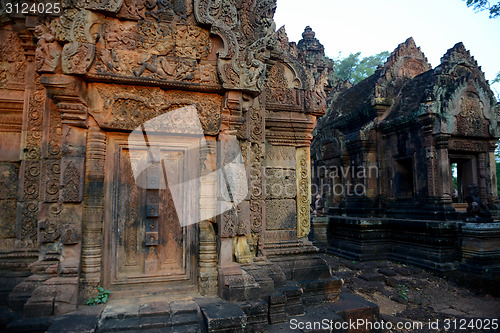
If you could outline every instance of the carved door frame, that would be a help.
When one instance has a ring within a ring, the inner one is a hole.
[[[183,245],[183,259],[185,266],[185,278],[176,277],[172,279],[167,276],[151,279],[146,278],[127,281],[117,279],[117,263],[116,259],[117,251],[117,240],[114,228],[118,222],[114,220],[114,213],[113,209],[115,204],[116,196],[115,190],[117,173],[115,168],[116,163],[119,159],[117,151],[128,145],[127,133],[107,132],[107,138],[106,161],[104,184],[105,184],[104,201],[103,250],[102,256],[101,279],[103,286],[112,290],[120,290],[129,288],[133,285],[140,287],[153,283],[156,287],[159,283],[163,284],[174,283],[177,285],[189,285],[198,288],[198,275],[199,227],[197,223],[183,228],[184,232]],[[166,147],[185,152],[192,149],[193,143],[198,139],[186,137],[182,140],[170,144]],[[190,192],[188,196],[185,192],[184,197],[192,203],[199,204],[199,192],[197,196]],[[188,162],[191,165],[198,163],[198,160],[192,161],[192,159],[185,158],[183,162],[185,167]],[[196,176],[191,174],[189,178]],[[199,164],[197,171],[199,175]]]

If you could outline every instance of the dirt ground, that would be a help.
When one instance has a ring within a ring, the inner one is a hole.
[[[361,262],[325,255],[325,258],[333,269],[334,274],[344,280],[344,290],[361,296],[367,300],[377,304],[380,309],[381,320],[394,323],[422,322],[426,328],[422,330],[414,330],[419,332],[442,332],[446,331],[469,332],[497,332],[492,324],[491,319],[497,319],[500,326],[500,297],[494,297],[480,288],[476,289],[469,288],[455,282],[444,274],[428,271],[420,268],[391,261],[381,261]],[[383,332],[407,332],[412,330],[387,330]],[[488,323],[488,318],[490,322],[490,329],[478,328]],[[429,328],[429,320],[434,324],[433,329]],[[435,322],[439,325],[436,330]],[[481,322],[476,321],[481,317]]]

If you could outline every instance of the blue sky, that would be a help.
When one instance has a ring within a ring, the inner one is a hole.
[[[275,20],[278,28],[285,24],[290,41],[298,42],[304,29],[308,24],[316,32],[316,36],[325,47],[326,54],[335,59],[342,51],[342,57],[361,50],[363,57],[385,51],[391,51],[411,36],[427,57],[433,67],[439,65],[441,57],[458,42],[462,42],[475,58],[485,74],[486,78],[491,82],[500,70],[500,18],[490,19],[487,11],[476,13],[472,8],[468,8],[463,0],[364,0],[348,1],[326,0],[277,0],[278,4]],[[497,100],[500,93],[500,83],[492,86],[496,92]]]

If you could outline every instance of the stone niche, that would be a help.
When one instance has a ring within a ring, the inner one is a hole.
[[[34,16],[13,17],[2,29],[1,76],[0,117],[10,119],[0,127],[0,136],[15,138],[7,150],[2,149],[0,165],[0,203],[8,212],[1,217],[1,262],[4,268],[22,268],[21,280],[9,280],[8,300],[12,309],[23,310],[26,317],[72,312],[101,286],[111,290],[115,298],[165,292],[217,295],[228,300],[242,301],[281,292],[288,279],[309,302],[337,299],[341,285],[307,239],[310,228],[310,142],[317,117],[326,113],[326,74],[307,70],[294,43],[289,43],[283,28],[277,32],[273,18],[276,5],[274,0],[242,1],[173,0],[152,2],[145,7],[141,1],[106,0],[68,2],[60,15],[37,20]],[[319,280],[302,286],[303,280]],[[245,184],[237,188],[230,186],[237,182]]]

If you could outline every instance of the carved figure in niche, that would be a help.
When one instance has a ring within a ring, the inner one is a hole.
[[[460,98],[460,113],[458,114],[457,125],[457,131],[461,134],[465,135],[478,136],[483,136],[483,121],[482,117],[484,108],[483,104],[476,95],[472,93],[468,93]]]
[[[306,103],[310,112],[325,113],[327,105],[326,103],[327,95],[325,91],[325,87],[328,86],[327,70],[325,69],[316,81],[312,76],[311,79],[311,83],[312,91],[306,91]]]
[[[319,193],[316,197],[314,214],[317,215],[322,215],[324,211],[324,202],[323,198]]]
[[[48,27],[44,25],[39,25],[35,27],[35,35],[38,36],[37,48],[35,54],[35,63],[37,71],[53,72],[57,66],[59,62],[61,55],[61,47],[55,39],[55,32],[53,26]]]
[[[469,194],[465,199],[468,204],[467,211],[467,215],[477,218],[477,217],[484,218],[491,218],[491,213],[482,201],[479,195],[479,188],[474,182],[467,187]]]

